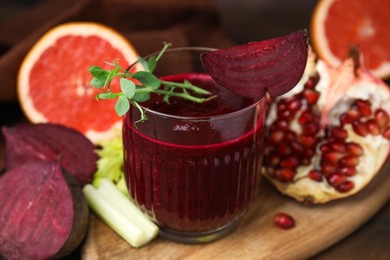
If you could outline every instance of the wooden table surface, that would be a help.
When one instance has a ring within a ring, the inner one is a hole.
[[[216,5],[220,11],[222,19],[226,26],[228,32],[237,43],[242,43],[252,40],[267,38],[282,34],[297,29],[309,27],[310,14],[315,4],[315,0],[300,1],[282,0],[215,0]],[[357,230],[341,241],[312,258],[315,260],[338,259],[390,259],[390,200],[386,205],[372,218],[364,224]],[[6,125],[9,126],[16,124],[25,120],[21,111],[17,103],[0,103],[0,126]],[[29,1],[18,0],[17,2],[8,1],[4,1],[10,5],[0,3],[0,13],[2,15],[17,11],[23,4],[23,2],[29,3]],[[4,139],[1,134],[0,141],[0,169],[4,167]],[[65,259],[80,259],[80,250],[78,250]],[[17,6],[11,4],[16,2]]]

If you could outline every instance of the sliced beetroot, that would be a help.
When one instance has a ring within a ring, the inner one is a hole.
[[[234,92],[246,97],[257,99],[262,98],[267,90],[273,97],[281,95],[292,89],[299,81],[304,71],[306,65],[308,54],[308,39],[306,30],[300,30],[284,36],[276,38],[218,50],[201,54],[204,67],[215,81]]]
[[[3,127],[2,131],[5,137],[6,143],[6,170],[11,169],[27,162],[36,161],[52,161],[60,157],[62,166],[83,185],[91,181],[93,175],[96,171],[96,163],[98,156],[95,152],[95,147],[90,140],[80,133],[70,128],[55,124],[46,123],[42,124],[23,124],[12,127]]]
[[[0,236],[0,255],[8,259],[47,259],[54,256],[58,257],[66,255],[75,250],[81,242],[87,231],[89,214],[88,206],[78,183],[72,176],[63,172],[59,162],[37,162],[27,163],[7,171],[0,179],[0,225],[1,229]]]

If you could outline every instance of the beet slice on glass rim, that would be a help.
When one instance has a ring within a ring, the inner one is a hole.
[[[308,39],[306,30],[300,30],[284,36],[267,40],[255,42],[251,42],[246,44],[204,53],[201,57],[204,67],[214,80],[226,88],[240,95],[256,99],[261,99],[267,91],[274,97],[284,94],[293,88],[299,81],[305,69],[308,55]]]

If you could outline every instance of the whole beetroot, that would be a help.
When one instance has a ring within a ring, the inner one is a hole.
[[[42,123],[40,124],[22,124],[12,127],[3,127],[2,129],[6,142],[6,170],[12,169],[26,162],[39,161],[44,161],[49,162],[55,160],[60,157],[62,166],[83,185],[91,181],[93,175],[96,171],[96,163],[98,156],[95,152],[95,146],[90,140],[76,130],[60,125],[48,123]]]
[[[88,207],[80,186],[72,176],[62,171],[59,161],[49,162],[42,162],[38,161],[24,164],[7,171],[0,179],[0,255],[8,259],[45,259],[67,255],[79,246],[87,230],[89,213]]]

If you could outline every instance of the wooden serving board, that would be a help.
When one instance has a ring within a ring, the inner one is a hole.
[[[264,179],[261,185],[261,190],[253,207],[243,218],[234,232],[222,239],[211,243],[199,245],[190,245],[180,244],[157,238],[149,244],[139,249],[133,248],[96,217],[92,215],[88,234],[82,250],[82,259],[90,260],[97,259],[202,259],[306,259],[318,253],[345,237],[356,229],[376,213],[390,199],[390,161],[388,161],[377,176],[366,188],[356,195],[349,198],[331,202],[325,205],[305,206],[279,193]],[[273,218],[276,212],[287,212],[296,219],[296,226],[289,230],[283,230],[274,226]]]

